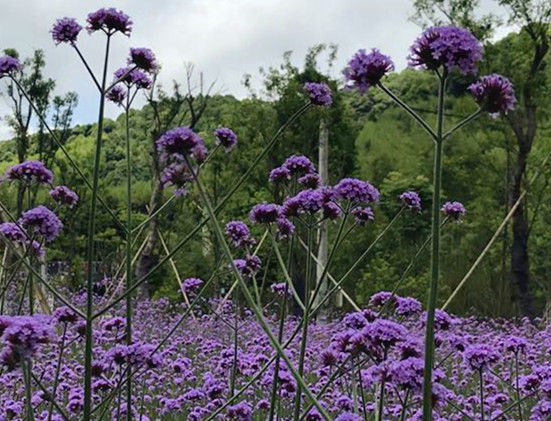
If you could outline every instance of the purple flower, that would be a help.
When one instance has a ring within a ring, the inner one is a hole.
[[[314,214],[320,211],[324,203],[324,197],[322,191],[319,189],[309,189],[298,192],[295,196],[286,199],[282,206],[282,212],[286,217],[297,216],[306,213]]]
[[[20,69],[21,65],[18,59],[9,55],[5,55],[0,58],[0,77],[14,73]]]
[[[432,70],[438,70],[441,66],[448,71],[456,69],[463,74],[475,74],[477,70],[477,62],[481,60],[483,49],[479,41],[468,30],[452,26],[443,26],[439,27],[433,27],[426,29],[414,43],[410,49],[410,55],[408,56],[409,64],[414,67],[420,67]]]
[[[132,22],[126,14],[119,10],[112,8],[102,8],[94,12],[88,14],[87,21],[88,24],[87,29],[89,33],[101,30],[109,34],[113,34],[116,32],[120,32],[125,35],[130,35],[132,28]]]
[[[306,82],[303,87],[309,97],[311,102],[315,105],[326,106],[330,106],[332,103],[332,95],[331,90],[327,84],[323,83]]]
[[[492,115],[496,115],[500,113],[505,113],[514,110],[516,102],[517,102],[512,84],[507,78],[497,74],[492,74],[481,77],[479,81],[470,85],[468,89],[476,101],[482,109]]]
[[[250,231],[248,227],[244,222],[240,221],[231,221],[226,224],[225,231],[226,236],[229,238],[234,247],[238,248],[244,246],[250,246],[255,244],[255,242],[251,235]]]
[[[226,152],[230,152],[235,146],[237,142],[237,137],[235,133],[229,128],[225,127],[221,127],[214,130],[214,135],[216,139],[216,144],[223,146],[225,148]]]
[[[396,314],[403,316],[410,316],[421,313],[422,307],[420,302],[414,298],[408,297],[402,298],[404,297],[396,297],[397,301],[396,310]]]
[[[246,401],[242,401],[235,405],[229,406],[227,408],[227,415],[228,419],[232,420],[245,421],[252,421],[252,408],[251,404]]]
[[[168,186],[172,186],[176,187],[173,193],[176,196],[183,196],[187,194],[187,185],[193,181],[193,175],[188,166],[184,163],[175,163],[171,164],[164,168],[160,180],[164,187]]]
[[[345,412],[336,417],[335,420],[336,421],[362,421],[363,418],[360,416],[349,412]]]
[[[78,315],[72,310],[68,307],[64,306],[56,309],[53,313],[53,317],[60,323],[75,323],[78,319]]]
[[[370,53],[366,53],[365,49],[360,49],[349,62],[347,68],[342,72],[349,83],[348,87],[357,89],[360,93],[364,93],[371,87],[379,83],[384,75],[394,70],[394,65],[390,57],[383,54],[377,49],[372,49]]]
[[[118,105],[119,106],[123,106],[126,98],[126,91],[122,86],[118,85],[117,85],[113,87],[106,93],[106,99]]]
[[[345,178],[340,180],[338,184],[333,188],[339,200],[347,200],[351,202],[351,204],[356,205],[364,203],[372,203],[378,201],[380,195],[378,190],[368,182],[353,178]]]
[[[142,48],[130,48],[130,56],[127,63],[134,65],[139,68],[149,73],[151,73],[155,71],[157,67],[156,60],[154,53],[150,49],[141,47]]]
[[[28,161],[15,165],[7,170],[5,175],[7,180],[16,180],[28,183],[38,183],[51,184],[53,181],[53,173],[40,161]]]
[[[337,219],[341,216],[342,212],[341,208],[335,203],[330,201],[325,203],[322,206],[323,217],[326,219],[333,220]]]
[[[449,217],[455,220],[459,220],[464,215],[466,211],[465,208],[460,202],[455,201],[453,202],[447,202],[442,206],[441,210],[445,216]]]
[[[468,346],[463,353],[464,360],[468,363],[470,367],[474,369],[479,370],[487,366],[492,365],[499,361],[500,357],[498,353],[495,348],[487,344],[473,344],[475,345]]]
[[[52,30],[52,37],[56,44],[65,43],[75,43],[79,34],[83,27],[73,18],[65,17],[57,20],[54,24]]]
[[[276,283],[272,284],[270,288],[272,292],[273,293],[277,295],[283,296],[287,298],[293,297],[292,296],[292,294],[286,282],[282,282],[280,283]]]
[[[311,161],[305,156],[295,155],[291,155],[286,159],[282,165],[282,167],[287,169],[290,173],[292,177],[296,175],[301,176],[311,173],[315,173],[315,168]]]
[[[412,191],[406,191],[400,195],[400,199],[402,203],[402,205],[408,209],[417,211],[421,211],[422,207],[421,206],[421,200],[419,196],[416,192]]]
[[[392,363],[390,367],[390,375],[393,384],[401,388],[412,390],[419,393],[422,389],[422,387],[424,368],[424,363],[423,359],[415,357],[411,357],[406,359]]]
[[[368,206],[367,207],[360,208],[362,207],[356,208],[352,211],[352,212],[354,216],[355,223],[359,225],[364,225],[368,222],[370,222],[374,220],[374,214],[372,209]]]
[[[203,284],[205,282],[199,278],[187,278],[182,282],[182,286],[185,292],[188,293],[193,293],[198,291]]]
[[[316,189],[321,186],[322,181],[320,176],[316,173],[308,173],[310,174],[306,174],[298,179],[298,183],[310,189]]]
[[[278,229],[276,233],[276,235],[277,239],[282,240],[286,239],[293,235],[295,231],[295,225],[287,218],[283,216],[282,216],[277,219],[277,225]]]
[[[159,151],[169,154],[175,154],[178,156],[185,156],[194,153],[198,145],[202,145],[204,140],[188,127],[178,127],[165,132],[156,142],[156,146]]]
[[[119,69],[114,72],[115,81],[119,80],[124,83],[128,86],[135,86],[139,89],[149,89],[152,83],[150,77],[144,72],[138,69],[133,69],[130,67],[124,67]]]
[[[66,205],[70,208],[72,208],[77,204],[79,200],[79,196],[72,190],[65,186],[58,186],[50,190],[49,194],[51,198],[59,204]]]
[[[273,183],[280,183],[285,182],[291,179],[291,174],[290,170],[284,167],[277,167],[272,170],[271,171],[269,175],[269,181]]]
[[[40,205],[36,207],[26,211],[22,215],[19,221],[22,226],[32,232],[43,236],[46,242],[51,242],[60,235],[63,225],[55,213],[43,205]]]
[[[242,259],[234,259],[233,263],[241,275],[245,277],[252,277],[256,275],[261,266],[261,260],[255,255],[249,255]]]
[[[26,242],[28,238],[26,234],[16,223],[10,222],[5,222],[0,225],[0,233],[9,240],[13,242],[22,244]]]
[[[277,204],[262,203],[254,206],[251,210],[249,216],[250,220],[254,223],[264,224],[268,224],[275,223],[280,215],[280,208]]]

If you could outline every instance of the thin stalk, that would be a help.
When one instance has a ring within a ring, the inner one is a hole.
[[[304,294],[305,308],[303,314],[303,327],[299,354],[298,373],[301,378],[304,374],[304,364],[306,352],[310,311],[313,301],[310,297],[311,264],[310,251],[312,248],[312,230],[309,226],[307,229],[307,247],[306,256],[305,279]],[[302,391],[300,385],[297,384],[297,388],[295,396],[294,416],[293,420],[298,421],[300,417]]]
[[[273,421],[275,415],[276,401],[278,397],[278,388],[277,388],[279,379],[280,359],[278,354],[276,358],[273,377],[272,387],[270,400],[270,404],[269,421]],[[279,326],[278,333],[278,340],[281,344],[283,340],[284,327],[286,314],[286,293],[284,293],[282,297],[280,305],[281,305],[280,314]]]
[[[87,257],[88,271],[86,293],[87,291],[86,308],[85,354],[84,393],[83,420],[89,420],[92,408],[92,359],[93,337],[93,290],[94,272],[93,267],[95,255],[95,246],[94,242],[95,232],[95,218],[98,194],[102,139],[105,101],[105,94],[104,94],[107,77],[110,42],[110,35],[107,35],[105,53],[98,119],[97,135],[95,152],[92,188],[92,194],[89,213],[87,245]]]
[[[431,127],[410,107],[379,81],[378,85],[393,101],[403,109],[420,124],[422,128],[430,135],[433,140],[437,140],[437,135]]]
[[[256,304],[246,283],[234,263],[232,254],[216,216],[215,211],[209,199],[199,178],[196,174],[193,174],[199,193],[204,204],[216,234],[222,247],[223,251],[231,265],[232,269],[236,275],[248,305],[251,309],[257,319],[260,326],[266,334],[272,346],[281,356],[285,362],[291,374],[295,379],[297,383],[304,391],[308,398],[312,400],[320,414],[325,420],[330,421],[331,417],[316,398],[304,380],[299,374],[288,357],[283,350],[281,343],[279,343],[265,320],[261,310]],[[190,164],[186,162],[191,171],[194,172]]]
[[[131,228],[132,216],[132,179],[131,165],[130,126],[129,116],[130,106],[130,87],[127,90],[125,113],[125,132],[126,154],[126,242],[125,246],[126,266],[126,290],[130,289],[132,285],[132,232]],[[131,346],[133,338],[132,315],[133,317],[133,304],[132,302],[133,294],[129,294],[126,298],[126,344]],[[127,370],[126,389],[126,420],[131,421],[132,415],[132,370]]]
[[[479,369],[480,389],[480,403],[481,417],[481,421],[484,421],[485,418],[484,413],[485,415],[484,402],[484,384],[483,377],[482,368]]]
[[[100,93],[102,92],[102,89],[95,75],[90,67],[87,62],[87,61],[81,52],[78,48],[76,43],[72,42],[71,44],[73,48],[74,48],[86,69],[91,77],[92,80]]]
[[[386,382],[384,376],[381,382],[381,384],[378,398],[378,402],[377,417],[376,416],[377,421],[383,421],[384,404],[385,390],[385,386]]]
[[[25,389],[25,399],[26,417],[28,421],[34,421],[34,411],[32,407],[32,396],[31,373],[31,364],[30,360],[26,360],[22,362],[22,367]]]
[[[235,310],[234,331],[234,339],[233,344],[234,348],[232,368],[232,371],[230,379],[230,396],[234,394],[236,377],[237,375],[237,370],[238,348],[238,334],[239,322],[238,324],[239,307],[236,302]]]
[[[59,355],[57,362],[55,374],[52,394],[50,399],[50,403],[48,413],[48,417],[47,421],[51,421],[53,413],[53,409],[54,401],[56,400],[57,390],[59,382],[59,377],[64,350],[67,328],[67,323],[64,323]]]
[[[409,388],[406,392],[403,402],[401,415],[400,417],[400,421],[405,421],[407,413],[407,405],[410,393],[410,392]]]
[[[133,233],[140,230],[141,229],[146,225],[163,210],[177,197],[173,195],[171,195],[169,199],[163,203],[160,207],[147,216],[148,217],[134,228],[132,229],[132,233]]]
[[[443,144],[442,135],[444,102],[444,98],[446,82],[446,75],[440,77],[437,116],[437,137],[435,143],[433,183],[432,223],[431,228],[431,278],[428,296],[425,342],[424,378],[423,385],[423,420],[428,421],[432,421],[432,374],[435,354],[434,331],[434,317],[436,305],[437,291],[439,277],[440,251],[440,195],[441,185]]]
[[[522,408],[520,400],[521,396],[520,396],[519,375],[519,366],[518,351],[516,351],[515,354],[515,384],[516,394],[518,405],[518,411],[519,421],[523,421]]]
[[[458,123],[458,124],[448,131],[442,136],[442,140],[445,140],[458,130],[465,126],[478,117],[482,112],[482,111],[479,107],[479,109]]]

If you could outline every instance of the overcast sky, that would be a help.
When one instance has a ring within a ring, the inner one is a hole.
[[[46,74],[57,81],[56,94],[75,91],[79,94],[79,105],[74,118],[75,123],[93,122],[96,118],[98,98],[93,86],[74,51],[67,45],[55,46],[49,32],[56,18],[67,16],[76,18],[84,26],[86,14],[101,7],[117,7],[132,17],[134,27],[130,38],[119,35],[115,37],[111,62],[113,70],[123,65],[130,46],[151,47],[162,65],[161,81],[168,87],[172,79],[184,81],[186,61],[194,63],[196,69],[204,72],[206,82],[216,80],[219,91],[241,97],[247,94],[241,83],[244,73],[250,73],[258,77],[257,68],[280,64],[283,52],[293,49],[296,62],[301,62],[308,47],[320,42],[339,44],[339,53],[334,75],[338,74],[352,54],[359,48],[377,47],[394,59],[398,70],[405,67],[408,47],[421,30],[407,19],[412,13],[412,0],[114,0],[108,3],[85,0],[2,0],[2,13],[0,17],[0,49],[14,47],[25,57],[37,48],[45,50],[47,63]],[[99,34],[88,35],[84,30],[79,37],[79,46],[98,73],[105,37]],[[0,139],[5,139],[11,134],[3,119],[0,123]],[[0,97],[0,115],[5,116],[9,111],[6,98]],[[496,10],[492,0],[481,0],[483,10]],[[111,104],[107,111],[107,116],[115,116],[120,112]],[[503,28],[497,33],[498,37],[507,31]]]

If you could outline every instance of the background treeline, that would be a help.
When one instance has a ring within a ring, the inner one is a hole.
[[[423,213],[404,215],[347,282],[345,288],[361,305],[374,291],[391,290],[428,234],[431,192],[432,144],[423,131],[376,88],[362,96],[343,89],[342,82],[326,76],[338,53],[335,46],[317,45],[309,51],[301,67],[293,66],[290,53],[285,54],[280,67],[261,70],[262,89],[241,100],[200,87],[193,89],[194,81],[203,79],[187,68],[188,79],[146,98],[146,105],[130,112],[133,168],[133,217],[135,226],[146,220],[152,203],[158,206],[171,198],[171,190],[158,192],[158,171],[152,145],[160,130],[191,123],[213,149],[212,130],[219,126],[229,126],[239,135],[239,146],[228,156],[220,149],[203,171],[214,202],[218,201],[280,126],[305,100],[301,85],[307,81],[327,81],[334,91],[332,108],[309,111],[287,130],[277,145],[220,214],[221,220],[246,219],[250,208],[258,202],[280,200],[283,193],[267,181],[268,172],[292,153],[308,155],[316,164],[320,122],[324,121],[329,131],[329,171],[331,184],[346,175],[371,180],[383,193],[374,224],[357,231],[339,251],[331,271],[335,276],[343,274],[399,209],[398,195],[409,188],[421,194],[424,206]],[[519,112],[501,120],[483,116],[467,129],[459,131],[446,143],[443,188],[446,199],[462,201],[468,210],[463,224],[447,224],[443,234],[443,256],[440,304],[447,298],[475,260],[514,203],[515,172],[520,154],[525,154],[526,164],[521,182],[523,188],[551,149],[550,93],[548,87],[551,55],[544,53],[534,72],[534,58],[537,42],[526,27],[494,43],[486,41],[481,73],[501,72],[513,81],[519,98]],[[530,265],[526,285],[520,285],[511,266],[513,231],[510,223],[451,306],[451,311],[501,316],[543,312],[551,298],[551,192],[548,188],[551,167],[547,165],[522,202],[528,227],[525,248]],[[31,135],[23,100],[13,88],[3,93],[16,105],[8,121],[14,130],[14,138],[0,143],[0,171],[24,159],[43,159],[54,171],[58,184],[65,184],[82,196],[78,208],[65,215],[64,235],[48,249],[47,260],[70,262],[74,275],[69,282],[75,286],[82,284],[87,208],[90,193],[60,150],[52,146],[51,135],[41,124]],[[28,60],[22,76],[33,87],[57,136],[83,172],[91,176],[96,125],[71,125],[71,115],[78,101],[75,94],[52,98],[54,82],[42,76],[44,56],[39,51]],[[188,233],[204,215],[192,190],[189,197],[173,199],[153,222],[145,223],[136,241],[136,251],[148,236],[147,251],[138,256],[137,269],[154,265],[174,244]],[[99,191],[110,207],[123,220],[125,209],[124,116],[106,122]],[[429,121],[435,113],[437,81],[428,73],[407,69],[389,76],[385,84]],[[223,260],[213,233],[206,228],[173,259],[180,277],[208,276]],[[103,274],[113,276],[123,254],[123,234],[103,207],[98,207],[98,260]],[[455,75],[448,87],[445,125],[448,129],[477,108],[465,89],[474,79]],[[420,255],[398,293],[423,298],[428,283],[428,250]],[[172,266],[167,265],[150,280],[147,294],[179,298],[177,279]],[[527,124],[533,107],[537,128],[527,154],[519,140],[514,118]],[[1,184],[0,199],[13,210],[24,206],[15,185]],[[259,254],[270,277],[277,276],[271,257],[268,241]],[[528,294],[532,308],[527,310],[521,299]],[[46,192],[38,192],[37,202],[46,201]],[[542,40],[550,35],[546,26]],[[221,291],[229,285],[216,285]]]

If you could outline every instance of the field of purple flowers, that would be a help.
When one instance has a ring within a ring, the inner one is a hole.
[[[139,302],[134,319],[136,342],[129,346],[122,344],[125,334],[125,318],[105,315],[94,332],[93,395],[98,408],[95,419],[120,419],[126,409],[117,386],[124,378],[125,369],[131,365],[137,374],[133,406],[134,419],[198,420],[215,419],[242,420],[269,420],[271,391],[277,371],[277,411],[281,420],[291,419],[297,384],[283,363],[277,365],[272,347],[250,311],[236,308],[231,301],[198,301],[194,312],[181,324],[181,316],[188,307],[160,300]],[[358,421],[375,418],[377,403],[384,392],[383,420],[421,420],[419,411],[422,383],[423,315],[419,301],[382,292],[371,298],[369,307],[329,323],[314,323],[309,326],[309,341],[306,352],[305,379],[331,417],[341,421]],[[435,420],[485,419],[490,420],[546,420],[551,412],[551,330],[539,322],[457,318],[439,310],[436,319],[437,354],[433,392]],[[5,316],[0,321],[3,343],[13,343],[20,355],[7,355],[7,346],[2,350],[3,369],[0,376],[0,419],[24,420],[25,389],[21,370],[10,370],[20,357],[34,360],[33,373],[46,389],[33,391],[32,402],[38,420],[63,420],[60,415],[49,416],[52,409],[51,391],[55,389],[56,405],[60,405],[70,419],[81,419],[83,404],[82,381],[83,370],[84,323],[67,308],[58,308],[53,316],[25,317],[14,322]],[[289,317],[284,321],[282,338],[290,359],[297,363],[300,340],[297,330],[299,318]],[[275,292],[265,313],[275,314],[289,298]],[[323,420],[315,408],[305,410],[301,420]],[[267,317],[275,335],[280,321],[273,315]],[[165,344],[158,341],[175,326],[180,326]],[[82,303],[86,300],[81,296],[74,300]]]
[[[435,146],[431,234],[421,249],[431,243],[431,278],[426,309],[417,299],[400,297],[395,290],[372,295],[368,308],[326,321],[320,310],[355,269],[400,215],[414,217],[423,205],[416,191],[406,191],[395,199],[402,203],[399,212],[338,281],[329,274],[335,250],[374,219],[381,192],[368,181],[346,177],[329,186],[307,156],[291,155],[268,175],[266,181],[277,185],[286,194],[280,203],[258,203],[250,209],[249,220],[265,233],[262,239],[253,237],[245,221],[220,221],[217,213],[243,183],[288,126],[311,107],[331,107],[332,91],[325,82],[304,83],[304,105],[283,125],[220,202],[213,203],[201,179],[201,171],[214,153],[230,153],[238,144],[238,136],[228,127],[213,128],[215,148],[209,151],[203,138],[190,127],[168,128],[153,144],[163,168],[161,182],[180,201],[194,191],[206,218],[145,276],[135,279],[133,268],[132,190],[129,112],[137,92],[152,89],[159,66],[151,49],[131,47],[127,65],[114,72],[112,83],[107,83],[110,44],[116,33],[130,35],[133,25],[128,15],[114,9],[101,9],[87,16],[87,32],[103,34],[106,38],[104,75],[97,79],[77,45],[82,28],[72,17],[58,20],[51,31],[55,42],[73,47],[99,91],[100,103],[92,182],[77,168],[91,194],[87,242],[87,280],[82,292],[67,291],[45,278],[38,269],[44,261],[48,245],[64,233],[61,215],[78,205],[79,195],[66,186],[56,186],[54,174],[41,161],[24,161],[7,170],[4,181],[22,185],[28,207],[17,216],[0,201],[5,220],[0,226],[3,241],[13,261],[3,286],[0,322],[0,420],[242,420],[336,420],[340,421],[385,420],[545,420],[551,418],[551,331],[539,320],[508,321],[456,318],[436,308],[440,258],[440,231],[445,224],[459,222],[466,212],[461,202],[440,202],[443,142],[483,113],[502,115],[514,109],[516,98],[509,79],[495,74],[483,76],[467,88],[479,108],[446,132],[444,128],[445,89],[450,72],[475,75],[483,53],[481,44],[468,30],[450,26],[429,28],[414,42],[409,55],[410,66],[434,73],[439,87],[436,127],[432,127],[381,82],[394,67],[392,60],[377,50],[358,50],[344,72],[348,88],[364,93],[369,89],[380,89],[423,128]],[[125,222],[110,214],[121,227],[125,255],[120,265],[125,276],[98,284],[94,273],[96,206],[108,207],[98,188],[104,106],[107,99],[121,105],[126,117],[127,210]],[[210,279],[189,278],[181,282],[182,302],[136,300],[135,292],[207,223],[215,233],[225,259],[221,269],[235,284],[226,298],[208,297],[209,285],[219,280],[215,272]],[[317,233],[323,224],[337,229],[319,274],[313,258]],[[260,284],[256,278],[264,264],[256,253],[264,241],[271,243],[279,275]],[[16,76],[21,65],[15,56],[0,57],[0,75],[28,98]],[[304,260],[304,294],[300,294],[289,270],[291,257]],[[292,256],[293,241],[300,242],[304,236],[305,256]],[[38,189],[48,190],[47,202],[34,203]],[[14,280],[22,268],[28,274],[21,286]],[[67,150],[59,147],[73,165]]]

